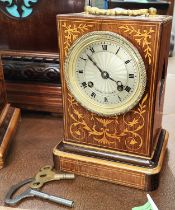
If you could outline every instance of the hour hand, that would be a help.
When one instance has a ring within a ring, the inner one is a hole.
[[[119,91],[123,91],[124,87],[121,81],[117,81],[110,77],[108,78],[113,81],[117,84],[117,90]]]
[[[121,81],[117,81],[117,90],[119,91],[123,91],[124,87]]]

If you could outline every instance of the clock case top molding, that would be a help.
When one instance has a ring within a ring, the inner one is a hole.
[[[155,161],[155,151],[162,149],[166,144],[162,135],[167,136],[166,132],[161,128],[164,96],[166,73],[168,60],[169,42],[171,28],[172,18],[168,16],[142,17],[115,17],[97,16],[82,14],[72,14],[70,15],[61,15],[57,16],[59,36],[59,42],[65,44],[60,44],[61,77],[62,81],[63,97],[64,123],[64,135],[63,142],[54,149],[54,158],[57,166],[64,170],[73,171],[78,167],[82,167],[76,162],[71,164],[72,159],[76,160],[75,157],[68,158],[70,154],[81,157],[89,157],[89,159],[93,157],[102,158],[109,160],[122,161],[139,166],[144,166],[153,168],[157,166],[159,157]],[[87,110],[78,103],[74,98],[67,86],[64,73],[64,64],[69,48],[78,38],[87,33],[95,31],[108,31],[116,33],[122,36],[132,43],[139,51],[144,61],[147,75],[147,85],[143,96],[138,104],[131,110],[127,113],[121,115],[110,117],[102,117]],[[79,174],[83,174],[80,168]],[[161,143],[161,139],[165,142]],[[114,154],[115,158],[111,158]],[[68,162],[66,164],[66,157]]]

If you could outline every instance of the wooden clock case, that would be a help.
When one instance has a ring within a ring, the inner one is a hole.
[[[144,190],[153,190],[157,188],[159,183],[158,179],[162,166],[168,139],[168,132],[161,128],[165,85],[165,81],[167,72],[167,68],[171,27],[171,17],[167,16],[133,17],[114,17],[86,15],[88,14],[79,14],[61,15],[57,16],[59,37],[60,52],[61,72],[63,95],[64,125],[64,138],[53,150],[55,167],[60,170],[72,172],[81,175],[108,181]],[[64,64],[69,48],[78,38],[87,33],[94,31],[107,31],[114,32],[121,35],[132,43],[139,51],[144,61],[147,73],[147,82],[146,89],[142,98],[138,104],[131,110],[127,113],[118,116],[108,117],[102,117],[87,110],[76,101],[67,87],[64,74]]]
[[[3,73],[1,59],[0,62],[0,169],[4,167],[5,162],[5,158],[7,154],[9,146],[14,134],[18,124],[18,122],[20,118],[20,109],[15,108],[10,106],[11,105],[7,103],[6,91],[5,89],[4,78]]]

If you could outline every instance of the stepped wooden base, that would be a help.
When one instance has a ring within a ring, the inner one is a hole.
[[[0,169],[4,167],[5,159],[5,158],[7,154],[10,143],[13,137],[18,124],[18,122],[20,118],[20,109],[14,108],[7,104],[4,108],[2,112],[1,111],[0,120]]]
[[[109,159],[109,155],[102,157],[103,154],[101,150],[99,150],[99,154],[95,155],[91,156],[93,149],[88,149],[92,150],[83,154],[82,155],[82,150],[77,150],[78,146],[74,145],[73,147],[72,145],[66,146],[70,143],[66,142],[66,143],[62,142],[55,147],[53,151],[55,168],[62,171],[72,172],[76,174],[98,179],[115,183],[148,191],[154,190],[158,187],[159,181],[159,176],[162,166],[166,150],[166,146],[168,141],[168,132],[164,130],[160,133],[158,144],[155,153],[156,153],[150,162],[154,162],[155,164],[145,165],[146,160],[143,158],[143,165],[141,166],[140,156],[138,159],[138,164],[135,158],[133,164],[131,164],[131,161],[121,161],[120,157],[114,161],[114,158]],[[86,151],[88,150],[86,146]],[[129,158],[124,158],[127,160]],[[117,155],[120,156],[120,154]]]

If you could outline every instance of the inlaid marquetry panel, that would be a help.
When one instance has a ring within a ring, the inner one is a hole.
[[[101,165],[93,163],[86,162],[79,160],[75,160],[67,158],[61,157],[60,160],[60,168],[61,170],[69,172],[78,174],[89,177],[100,179],[106,181],[112,182],[117,184],[121,184],[127,186],[133,187],[141,189],[144,189],[145,183],[145,175],[138,172],[129,171],[129,170],[115,168],[111,169],[111,167]]]

